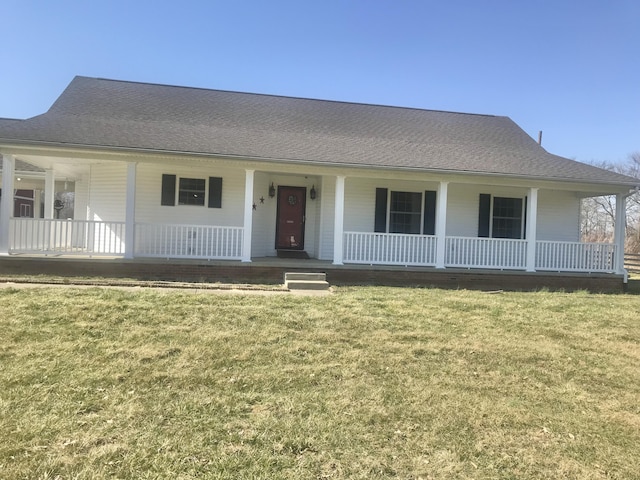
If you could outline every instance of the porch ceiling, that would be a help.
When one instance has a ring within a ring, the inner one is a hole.
[[[27,155],[21,154],[16,160],[16,174],[22,171],[18,168],[19,162],[27,166],[26,170],[35,177],[44,177],[45,169],[53,169],[57,178],[63,177],[71,182],[89,173],[89,165],[93,163],[99,163],[98,161],[89,159],[76,159],[50,156],[48,155]]]

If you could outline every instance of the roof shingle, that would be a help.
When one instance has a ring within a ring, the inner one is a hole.
[[[635,186],[640,182],[631,178],[548,153],[508,117],[459,113],[233,92],[80,77],[76,77],[46,113],[23,121],[0,120],[0,140],[181,152],[339,165],[420,169],[428,171],[451,171],[604,183]]]

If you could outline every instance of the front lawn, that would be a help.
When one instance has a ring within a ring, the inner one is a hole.
[[[0,289],[0,479],[204,479],[419,479],[640,478],[640,304],[637,296],[548,293],[499,293],[374,287],[342,288],[329,297],[270,296],[143,290],[138,292],[92,288]]]

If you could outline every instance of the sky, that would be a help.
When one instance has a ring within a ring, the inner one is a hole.
[[[585,162],[623,162],[640,149],[640,0],[215,0],[203,1],[93,0],[1,0],[0,11],[3,26],[0,44],[0,118],[28,118],[45,112],[76,75],[123,80],[300,97],[508,116],[537,141],[539,131],[543,131],[542,146],[552,153]]]

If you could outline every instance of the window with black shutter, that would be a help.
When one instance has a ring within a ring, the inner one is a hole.
[[[389,191],[385,188],[376,188],[374,232],[387,233],[416,234],[435,235],[436,191],[415,192]]]
[[[523,198],[503,197],[497,197],[486,194],[480,194],[479,201],[479,211],[478,236],[481,237],[520,239],[524,238],[525,212]]]
[[[194,178],[181,177],[171,174],[162,174],[161,205],[166,206],[184,205],[193,206],[204,206],[207,198],[208,200],[207,204],[209,208],[221,208],[222,204],[222,177]]]

